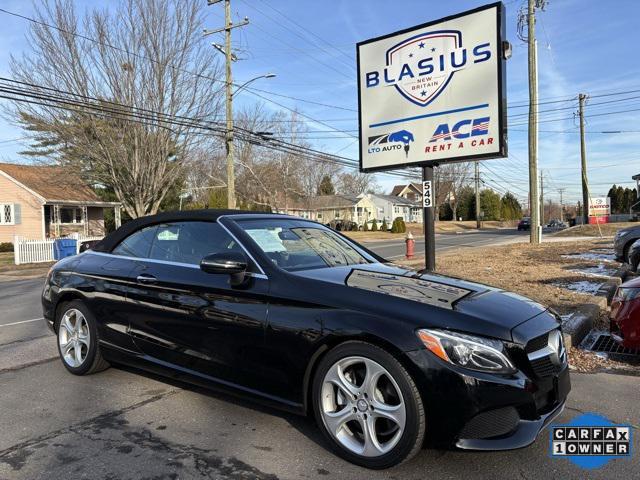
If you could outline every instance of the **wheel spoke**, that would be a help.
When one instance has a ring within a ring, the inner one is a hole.
[[[337,435],[340,430],[344,425],[346,423],[357,418],[350,405],[346,405],[343,409],[336,412],[324,412],[325,416],[325,423],[328,429],[333,435]]]
[[[85,320],[82,314],[76,311],[75,315],[76,321],[74,326],[77,333],[81,333],[83,325],[85,321]]]
[[[73,340],[69,340],[68,342],[61,347],[61,352],[62,350],[63,355],[68,355],[70,351],[70,350],[74,348],[75,343]]]
[[[363,430],[364,442],[362,454],[366,456],[378,456],[385,452],[384,451],[377,438],[375,427],[375,418],[369,415],[367,418],[360,421]]]
[[[360,389],[355,385],[350,382],[345,376],[342,368],[338,362],[328,371],[327,376],[326,375],[325,380],[335,385],[339,388],[343,390],[349,397],[354,397],[360,394]]]
[[[77,365],[75,366],[79,366],[81,364],[83,360],[82,355],[82,347],[80,343],[76,341],[74,348],[75,358]]]
[[[364,380],[362,386],[363,391],[368,395],[370,399],[374,399],[377,384],[380,377],[386,373],[385,369],[377,363],[367,359],[365,359],[364,364],[366,368],[366,372]]]
[[[62,320],[61,325],[68,333],[68,335],[72,335],[74,331],[74,327],[71,323],[69,315],[65,315]]]
[[[371,403],[373,408],[371,415],[377,418],[384,418],[393,422],[401,428],[404,428],[406,421],[406,412],[403,404],[396,405],[394,406],[385,404],[374,399]]]

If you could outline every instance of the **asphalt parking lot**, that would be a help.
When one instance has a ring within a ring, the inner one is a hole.
[[[365,471],[332,455],[311,420],[258,406],[224,394],[218,394],[115,368],[87,377],[74,377],[66,371],[58,360],[0,373],[0,479],[86,478],[110,480],[118,479],[221,478],[229,479],[372,478],[391,479],[456,478],[471,475],[475,478],[510,479],[559,478],[574,479],[637,478],[639,463],[637,455],[628,460],[615,460],[599,470],[585,471],[564,460],[550,459],[548,435],[544,432],[533,446],[518,451],[487,453],[425,450],[409,463],[387,471]],[[634,450],[638,448],[638,422],[640,407],[637,400],[639,377],[606,374],[588,375],[575,374],[569,404],[559,421],[565,422],[582,412],[596,411],[615,421],[635,425]]]

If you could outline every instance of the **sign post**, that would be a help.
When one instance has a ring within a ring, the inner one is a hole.
[[[357,44],[358,76],[360,171],[372,172],[422,166],[425,243],[425,262],[427,270],[435,269],[435,240],[434,209],[437,202],[433,183],[434,169],[439,165],[507,156],[505,48],[505,16],[503,3],[498,2],[445,18],[361,42]]]
[[[434,165],[426,165],[422,168],[423,190],[423,220],[425,236],[425,267],[427,271],[435,271],[435,223],[434,214],[435,192],[433,189],[434,169]]]

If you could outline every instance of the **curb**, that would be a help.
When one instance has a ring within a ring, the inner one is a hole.
[[[597,320],[600,314],[600,306],[593,304],[583,304],[577,306],[576,310],[568,319],[563,322],[562,327],[563,337],[566,348],[577,347],[589,333],[593,327],[595,320]]]

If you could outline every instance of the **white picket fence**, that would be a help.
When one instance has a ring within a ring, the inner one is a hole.
[[[16,265],[36,263],[54,262],[54,239],[36,240],[30,239],[26,239],[22,237],[14,237],[14,261]],[[65,238],[77,239],[77,251],[78,253],[81,242],[93,240],[100,240],[104,237],[88,236],[81,235],[73,234]]]

